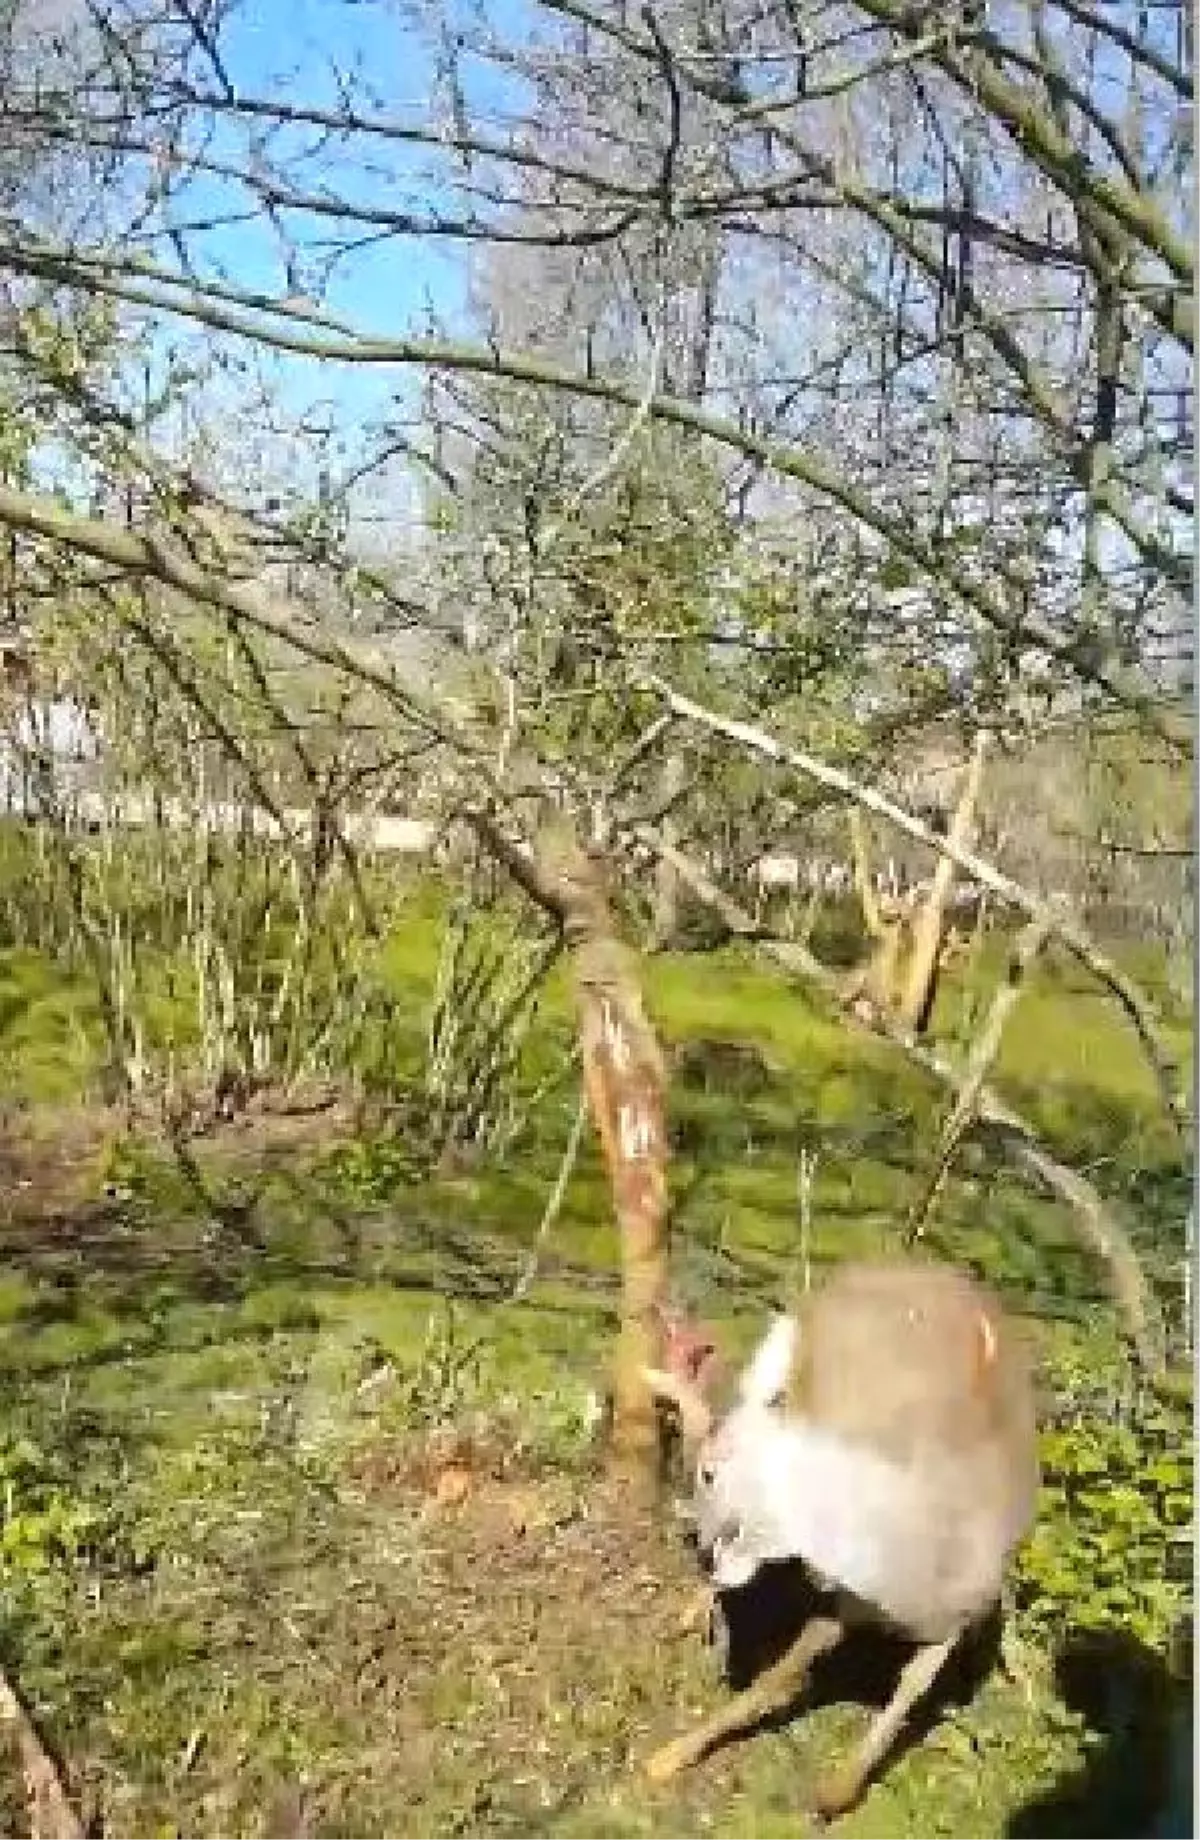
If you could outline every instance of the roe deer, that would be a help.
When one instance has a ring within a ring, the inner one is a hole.
[[[673,1372],[647,1371],[653,1392],[677,1405],[686,1446],[695,1451],[694,1506],[698,1544],[719,1593],[743,1587],[769,1560],[800,1559],[834,1604],[830,1613],[813,1617],[784,1656],[697,1728],[655,1753],[645,1768],[658,1782],[699,1761],[714,1745],[792,1703],[817,1659],[834,1648],[854,1623],[875,1622],[917,1643],[888,1705],[876,1716],[854,1758],[819,1784],[814,1812],[830,1817],[851,1807],[965,1631],[983,1621],[998,1605],[1007,1561],[1033,1520],[1039,1478],[1032,1376],[1023,1346],[991,1293],[952,1267],[914,1262],[844,1264],[791,1315],[777,1317],[740,1379],[735,1407],[718,1422],[702,1390]]]
[[[725,1375],[714,1328],[669,1298],[655,1306],[654,1314],[661,1338],[662,1370],[671,1386],[677,1381],[688,1389],[704,1395]],[[610,1431],[614,1404],[611,1387],[606,1386],[602,1392],[590,1394],[589,1418],[594,1431],[602,1429],[605,1436]]]

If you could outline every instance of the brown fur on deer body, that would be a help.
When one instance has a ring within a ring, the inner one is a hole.
[[[971,1516],[1007,1548],[1026,1530],[1034,1513],[1039,1479],[1033,1383],[1027,1349],[992,1292],[952,1266],[914,1262],[846,1264],[800,1305],[798,1354],[787,1389],[787,1410],[906,1469],[916,1467],[941,1478],[941,1488],[931,1505],[931,1531],[937,1532],[938,1508],[951,1522],[960,1517],[967,1485]],[[937,1626],[941,1606],[931,1603],[925,1627]]]
[[[1033,1520],[1038,1480],[1032,1376],[1024,1347],[993,1294],[953,1267],[914,1261],[844,1265],[802,1302],[794,1318],[778,1318],[741,1378],[740,1401],[718,1425],[700,1391],[662,1373],[650,1376],[657,1393],[676,1402],[696,1458],[696,1510],[701,1549],[711,1554],[717,1588],[734,1588],[770,1559],[801,1557],[836,1596],[833,1614],[814,1617],[785,1657],[701,1726],[656,1754],[647,1767],[657,1781],[698,1760],[717,1742],[794,1700],[813,1662],[836,1645],[851,1625],[874,1619],[919,1644],[888,1705],[874,1722],[854,1759],[820,1786],[815,1800],[821,1813],[835,1813],[851,1805],[964,1632],[995,1609],[1010,1554]]]

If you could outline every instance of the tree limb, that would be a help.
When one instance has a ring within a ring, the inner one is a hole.
[[[999,1053],[1004,1030],[1046,939],[1046,927],[1041,919],[1034,919],[1024,928],[1011,953],[1005,976],[997,986],[982,1025],[968,1055],[964,1077],[944,1125],[930,1177],[910,1211],[905,1238],[919,1239],[938,1199],[957,1150],[972,1125],[981,1092]]]
[[[960,49],[941,41],[931,48],[930,57],[1013,136],[1023,151],[1088,218],[1101,236],[1118,227],[1164,263],[1185,286],[1195,285],[1194,251],[1164,216],[1150,195],[1097,170],[1061,131],[1051,112],[1041,106],[1040,100],[1007,78],[989,57],[973,45]],[[916,10],[902,0],[857,0],[862,10],[906,39],[921,30]]]
[[[1015,1166],[1068,1204],[1087,1249],[1102,1263],[1137,1360],[1149,1374],[1160,1375],[1165,1365],[1165,1340],[1160,1310],[1129,1239],[1088,1180],[1058,1160],[1043,1145],[1033,1127],[983,1083],[976,1090],[974,1105],[979,1124],[993,1131]],[[636,841],[668,860],[695,897],[717,914],[734,935],[751,943],[788,973],[816,989],[851,1026],[887,1040],[936,1081],[958,1096],[964,1084],[962,1075],[942,1056],[889,1017],[876,1012],[869,1018],[843,1005],[838,978],[800,942],[778,940],[759,927],[750,914],[723,891],[687,856],[671,848],[648,826],[635,831]]]
[[[498,377],[639,410],[642,397],[631,386],[500,347],[442,340],[373,338],[260,294],[215,286],[198,287],[176,278],[142,282],[123,278],[124,264],[118,257],[41,256],[0,243],[0,259],[17,268],[186,318],[273,349],[356,364],[423,365]],[[648,413],[657,420],[686,428],[749,457],[840,505],[866,529],[870,529],[992,627],[1063,662],[1082,679],[1103,687],[1115,700],[1140,713],[1147,726],[1183,752],[1192,749],[1191,731],[1165,717],[1155,697],[1129,672],[1104,656],[1093,634],[1067,635],[1025,605],[1027,585],[1007,578],[1012,604],[992,583],[961,568],[910,520],[887,512],[867,492],[805,450],[766,439],[686,400],[657,394]],[[6,488],[0,496],[0,522],[57,535],[64,542],[70,514],[56,510],[57,531],[37,524],[42,502]],[[137,572],[155,572],[143,562]]]
[[[916,1033],[923,1033],[933,1002],[945,926],[944,912],[953,886],[955,862],[948,852],[940,854],[927,898],[913,919],[912,946],[904,987],[899,996],[898,1014],[901,1021]],[[979,729],[946,837],[948,845],[958,850],[968,850],[981,786],[985,757],[990,738],[987,729]]]
[[[1038,919],[1114,995],[1136,1030],[1165,1107],[1182,1136],[1191,1136],[1190,1110],[1176,1063],[1162,1036],[1161,1027],[1149,997],[1092,940],[1084,928],[1067,913],[1032,892],[980,856],[936,832],[880,792],[806,751],[783,743],[761,728],[717,713],[674,690],[666,681],[650,673],[642,681],[678,716],[720,734],[744,748],[790,767],[871,811],[954,865],[1031,919]]]

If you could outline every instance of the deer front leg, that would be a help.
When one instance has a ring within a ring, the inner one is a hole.
[[[645,1762],[645,1773],[654,1783],[662,1783],[698,1763],[725,1738],[747,1729],[769,1715],[784,1708],[796,1698],[816,1660],[833,1649],[844,1635],[844,1626],[838,1618],[820,1617],[812,1619],[784,1655],[747,1687],[690,1732],[660,1748]]]
[[[910,1713],[930,1689],[959,1639],[962,1631],[956,1630],[941,1643],[924,1646],[905,1664],[892,1697],[886,1707],[876,1716],[852,1759],[820,1779],[814,1800],[814,1811],[824,1818],[831,1819],[846,1812],[859,1800],[868,1780],[890,1749]]]
[[[684,1608],[673,1627],[673,1633],[680,1637],[701,1634],[711,1659],[711,1664],[717,1672],[723,1674],[728,1667],[729,1635],[727,1622],[720,1598],[711,1585],[707,1584],[686,1600]]]
[[[685,1599],[684,1606],[674,1627],[674,1633],[678,1635],[692,1634],[701,1629],[710,1637],[716,1610],[716,1594],[711,1585],[706,1584],[699,1587]]]

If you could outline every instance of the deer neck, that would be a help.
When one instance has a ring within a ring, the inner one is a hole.
[[[738,1494],[742,1517],[740,1550],[762,1562],[798,1558],[820,1577],[885,1608],[897,1540],[921,1538],[921,1495],[909,1473],[871,1451],[810,1424],[776,1413],[763,1416],[739,1466]]]

